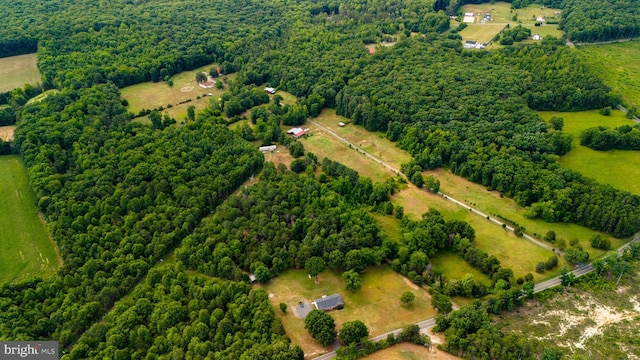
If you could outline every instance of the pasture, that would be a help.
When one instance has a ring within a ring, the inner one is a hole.
[[[442,272],[447,279],[462,279],[466,274],[471,274],[475,280],[485,283],[488,287],[491,283],[491,280],[484,274],[467,263],[459,254],[452,251],[442,251],[429,259],[431,264],[435,270]]]
[[[196,106],[196,111],[204,109],[209,104],[210,94],[215,98],[220,97],[222,93],[229,88],[226,84],[223,90],[215,88],[205,89],[200,87],[195,79],[196,73],[201,72],[207,72],[217,64],[213,63],[196,69],[180,73],[172,76],[173,86],[169,87],[167,82],[146,82],[126,87],[121,90],[121,96],[129,102],[127,110],[135,114],[144,109],[152,109],[160,107],[166,108],[161,112],[167,114],[179,121],[186,118],[187,106]],[[235,74],[226,75],[228,80],[234,79]],[[178,104],[189,99],[192,101],[182,104]],[[222,82],[223,77],[215,79]],[[166,107],[171,104],[171,108]]]
[[[488,43],[499,33],[505,28],[506,24],[500,24],[488,23],[486,24],[469,24],[466,28],[459,32],[462,37],[462,41],[472,40],[481,43]]]
[[[559,223],[549,223],[539,219],[529,219],[524,216],[526,210],[516,204],[514,200],[501,196],[497,191],[489,191],[481,185],[473,183],[444,169],[424,172],[428,175],[432,175],[441,181],[441,191],[455,198],[479,209],[492,216],[505,218],[520,225],[525,227],[527,233],[540,239],[550,230],[554,230],[558,239],[564,239],[568,244],[571,239],[578,238],[583,249],[590,253],[591,258],[597,257],[603,254],[603,250],[592,249],[589,241],[597,232],[575,224]],[[619,246],[624,242],[601,233],[612,241],[612,246]],[[531,244],[525,240],[518,237],[520,241]],[[552,255],[547,251],[547,257]],[[530,271],[535,269],[535,262],[533,267]],[[471,225],[476,229],[476,224]],[[493,253],[485,249],[489,254]],[[537,249],[542,249],[536,246]]]
[[[28,54],[3,58],[0,58],[0,92],[5,92],[10,91],[16,88],[22,88],[26,84],[34,85],[42,82],[41,76],[37,67],[37,56],[36,52],[31,54]]]
[[[599,126],[612,128],[624,125],[631,125],[636,124],[631,120],[627,119],[621,111],[615,109],[610,116],[603,116],[597,111],[590,111],[565,113],[545,112],[539,112],[540,116],[547,121],[553,116],[562,117],[565,123],[563,130],[573,136],[572,150],[560,159],[560,163],[567,168],[577,171],[602,183],[609,184],[619,189],[624,190],[640,195],[640,155],[640,151],[622,150],[597,151],[580,145],[579,138],[582,131],[588,128]]]
[[[621,96],[627,105],[632,106],[640,107],[640,60],[640,41],[628,41],[628,42],[609,44],[604,45],[582,46],[578,47],[578,51],[581,55],[596,71],[600,76],[604,83],[611,87],[613,92]]]
[[[16,280],[23,280],[32,276],[45,277],[53,275],[62,263],[54,244],[49,235],[45,223],[39,216],[35,205],[36,197],[29,184],[26,169],[19,156],[0,156],[0,214],[0,244],[3,249],[0,253],[0,284]]]
[[[301,346],[307,357],[314,357],[330,350],[321,346],[310,336],[304,326],[304,321],[296,316],[293,309],[301,301],[312,301],[324,295],[340,293],[344,302],[344,309],[328,312],[335,320],[338,332],[345,321],[362,320],[367,326],[372,337],[400,327],[435,316],[437,312],[430,306],[430,294],[425,290],[420,288],[386,266],[367,268],[362,275],[362,288],[355,292],[347,291],[340,273],[326,270],[318,276],[320,284],[315,284],[314,280],[309,278],[304,270],[289,270],[279,275],[264,286],[269,295],[274,311],[281,320],[288,335],[294,343]],[[404,291],[411,291],[416,295],[414,303],[408,307],[401,304],[400,297]],[[288,305],[287,313],[283,314],[279,308],[280,302]],[[389,309],[393,309],[393,316],[388,316]]]

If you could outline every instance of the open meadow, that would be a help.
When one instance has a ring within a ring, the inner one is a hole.
[[[602,126],[612,128],[624,125],[632,125],[636,123],[626,117],[620,110],[613,110],[610,116],[603,116],[596,110],[592,111],[559,113],[555,112],[539,112],[540,116],[547,121],[554,116],[561,117],[565,120],[563,130],[573,136],[572,150],[560,159],[560,163],[567,168],[577,171],[602,183],[609,184],[616,188],[640,195],[640,151],[622,150],[597,151],[580,145],[579,137],[583,130],[593,127]]]
[[[312,338],[304,327],[304,321],[294,314],[294,308],[301,301],[311,302],[323,295],[340,294],[344,302],[344,309],[328,312],[335,320],[338,332],[343,322],[360,320],[366,324],[372,337],[400,327],[435,316],[437,312],[430,306],[430,294],[425,290],[420,288],[386,266],[368,268],[362,275],[362,289],[353,293],[345,289],[345,284],[339,273],[326,270],[319,275],[319,284],[315,283],[304,270],[289,270],[272,279],[268,284],[263,285],[269,294],[274,311],[281,319],[288,335],[293,343],[301,346],[308,359],[329,351],[330,347],[324,348]],[[411,291],[416,295],[414,303],[408,306],[401,304],[400,295],[406,291]],[[279,303],[285,303],[288,307],[284,315],[279,308]],[[393,316],[389,316],[389,311],[393,311]]]
[[[6,92],[20,87],[21,89],[26,84],[34,85],[42,82],[41,76],[37,66],[37,53],[31,53],[33,54],[28,54],[3,58],[0,58],[0,92]]]
[[[206,89],[199,86],[195,79],[197,72],[207,72],[217,64],[213,63],[196,69],[180,73],[172,76],[173,86],[168,86],[167,82],[162,81],[158,82],[146,82],[126,87],[121,90],[121,96],[129,102],[127,110],[135,114],[144,109],[152,109],[160,107],[166,108],[161,112],[167,114],[179,121],[186,118],[187,106],[195,106],[196,111],[204,109],[209,103],[211,97],[218,98],[222,93],[228,89],[227,85],[222,89],[212,88]],[[230,80],[236,75],[231,73],[225,77]],[[178,104],[189,99],[192,101],[182,104]],[[223,81],[223,76],[215,80],[218,81]],[[171,104],[171,108],[166,107]]]
[[[505,219],[513,223],[521,225],[525,228],[525,232],[540,239],[549,231],[553,229],[558,239],[564,239],[568,244],[571,239],[577,238],[584,250],[590,253],[592,259],[605,253],[601,250],[591,248],[589,241],[597,232],[584,227],[573,224],[561,223],[549,223],[539,219],[529,219],[525,217],[526,210],[516,204],[514,200],[500,196],[499,192],[486,190],[482,185],[476,184],[453,174],[449,170],[440,169],[424,172],[428,175],[432,175],[441,182],[441,191],[455,198],[479,209],[492,216]],[[623,244],[622,240],[613,238],[605,234],[600,235],[610,239],[614,248]]]
[[[39,217],[35,204],[36,198],[29,184],[26,169],[18,156],[13,155],[9,156],[0,156],[0,214],[0,244],[3,249],[0,253],[0,284],[15,280],[23,280],[31,276],[45,277],[53,275],[62,263],[54,244],[50,238],[44,221]]]
[[[611,87],[613,92],[621,96],[627,105],[632,106],[640,107],[640,60],[640,41],[630,41],[626,42],[601,45],[583,46],[578,47],[579,52],[583,57],[596,71],[600,76],[604,83]]]

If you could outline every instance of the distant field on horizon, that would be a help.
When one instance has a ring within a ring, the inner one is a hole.
[[[0,245],[0,284],[19,279],[23,280],[31,276],[47,277],[53,275],[61,264],[61,260],[48,233],[45,223],[39,218],[35,204],[36,198],[29,184],[26,169],[18,155],[14,155],[0,157],[0,214]]]
[[[578,46],[578,51],[587,62],[589,62],[600,76],[604,83],[611,87],[613,92],[621,96],[627,105],[640,107],[640,41],[629,41],[618,43],[600,45]]]
[[[620,110],[613,110],[610,116],[602,116],[597,110],[580,112],[539,112],[540,116],[547,121],[553,116],[562,117],[564,121],[564,131],[573,135],[572,150],[560,159],[560,163],[570,169],[577,171],[602,183],[609,184],[616,188],[640,195],[640,151],[622,150],[597,151],[580,145],[579,138],[582,131],[588,128],[599,126],[612,128],[623,125],[632,125],[636,123],[626,117]]]
[[[36,52],[31,54],[28,54],[3,58],[0,58],[0,92],[6,92],[18,88],[22,88],[27,84],[35,85],[42,82],[41,76],[37,66],[37,56]]]

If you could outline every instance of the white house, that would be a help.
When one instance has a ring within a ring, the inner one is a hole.
[[[542,36],[538,34],[534,34],[532,37],[532,38],[534,41],[538,41],[542,40]]]

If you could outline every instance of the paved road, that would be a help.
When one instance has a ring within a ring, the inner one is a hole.
[[[388,169],[401,176],[407,179],[406,175],[397,169],[352,143],[329,128],[315,121],[308,119],[308,121],[352,148]],[[500,220],[490,216],[479,210],[461,201],[441,192],[437,193],[446,199],[468,209],[473,213],[477,214],[500,226],[504,223]],[[523,238],[544,249],[554,252],[554,248],[552,246],[541,241],[528,234],[524,233]],[[505,223],[505,229],[512,231],[514,231],[513,227]],[[564,257],[564,253],[560,252],[559,250],[555,250],[556,253],[563,257]]]
[[[628,112],[628,111],[623,105],[619,104],[617,106],[623,113],[627,114]],[[638,117],[634,116],[632,120],[636,122],[640,122],[640,119]]]

